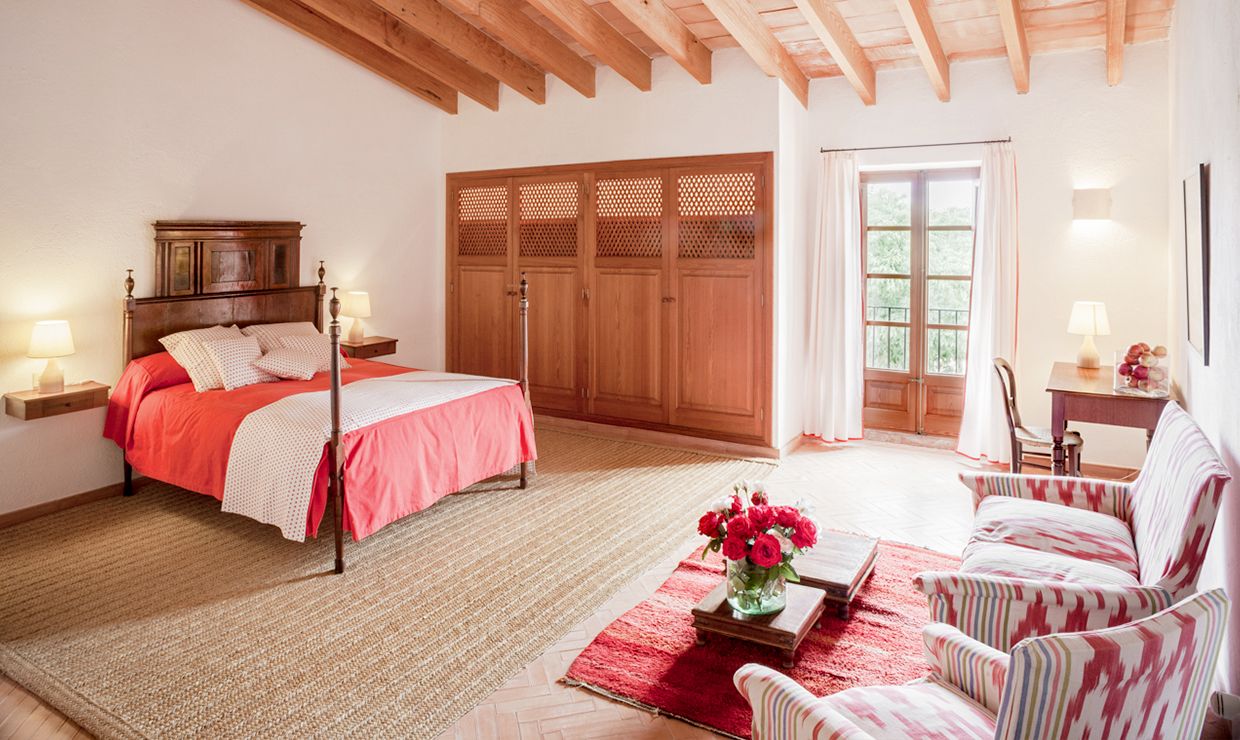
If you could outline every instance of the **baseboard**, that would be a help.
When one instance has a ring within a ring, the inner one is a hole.
[[[779,450],[779,458],[782,459],[792,454],[806,443],[810,438],[803,434],[798,434],[784,444]]]
[[[115,483],[95,489],[6,513],[0,515],[0,530],[9,527],[70,508],[123,494],[124,483]],[[144,477],[135,477],[133,482],[135,492],[150,481]]]
[[[781,450],[771,447],[730,442],[635,427],[612,425],[564,417],[535,414],[535,426],[539,427],[581,432],[619,440],[679,448],[693,451],[732,457],[771,459],[778,459],[781,455]]]

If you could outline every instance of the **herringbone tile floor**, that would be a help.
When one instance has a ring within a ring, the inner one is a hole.
[[[810,442],[784,460],[767,480],[772,493],[781,501],[812,500],[817,507],[816,517],[823,527],[846,529],[953,553],[961,551],[971,522],[970,497],[956,479],[958,472],[975,466],[968,460],[945,450],[869,441],[827,445]],[[670,574],[677,563],[699,543],[689,540],[598,610],[456,723],[441,739],[484,738],[568,740],[572,738],[649,738],[674,739],[713,737],[712,733],[556,683],[577,655],[610,622],[654,591]],[[66,717],[5,677],[0,675],[0,738],[89,738]]]

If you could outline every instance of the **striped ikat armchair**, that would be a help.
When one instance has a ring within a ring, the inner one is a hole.
[[[960,478],[973,492],[975,520],[959,571],[918,573],[914,584],[928,596],[931,617],[1003,652],[1025,637],[1117,626],[1148,616],[1193,593],[1218,512],[1222,491],[1231,475],[1195,421],[1174,402],[1164,408],[1141,471],[1132,484],[1062,477],[977,473],[963,473]]]
[[[753,740],[809,740],[918,737],[927,740],[1070,738],[1195,738],[1200,735],[1215,668],[1221,649],[1230,604],[1222,589],[1190,597],[1180,604],[1128,625],[1087,632],[1029,638],[1018,643],[1009,655],[974,640],[949,625],[932,624],[924,629],[925,655],[932,671],[929,677],[906,685],[853,688],[818,699],[787,676],[755,663],[743,666],[734,676],[734,683],[753,709]]]

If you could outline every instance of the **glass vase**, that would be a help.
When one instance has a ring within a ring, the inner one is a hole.
[[[730,605],[735,611],[749,615],[762,615],[775,613],[783,609],[786,603],[786,580],[779,568],[764,568],[755,565],[747,558],[739,561],[727,561],[727,599]]]

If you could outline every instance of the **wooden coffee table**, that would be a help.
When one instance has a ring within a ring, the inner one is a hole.
[[[788,583],[785,608],[774,614],[758,616],[747,615],[734,611],[726,600],[726,583],[721,583],[692,610],[698,645],[705,644],[708,632],[773,647],[781,651],[785,668],[794,667],[796,650],[812,627],[816,626],[824,610],[825,592],[819,589]]]
[[[848,619],[850,612],[850,604],[857,592],[871,574],[877,559],[878,539],[851,533],[829,531],[821,534],[815,547],[796,558],[793,563],[802,585],[820,589],[826,593],[826,600],[835,604],[839,618]]]

